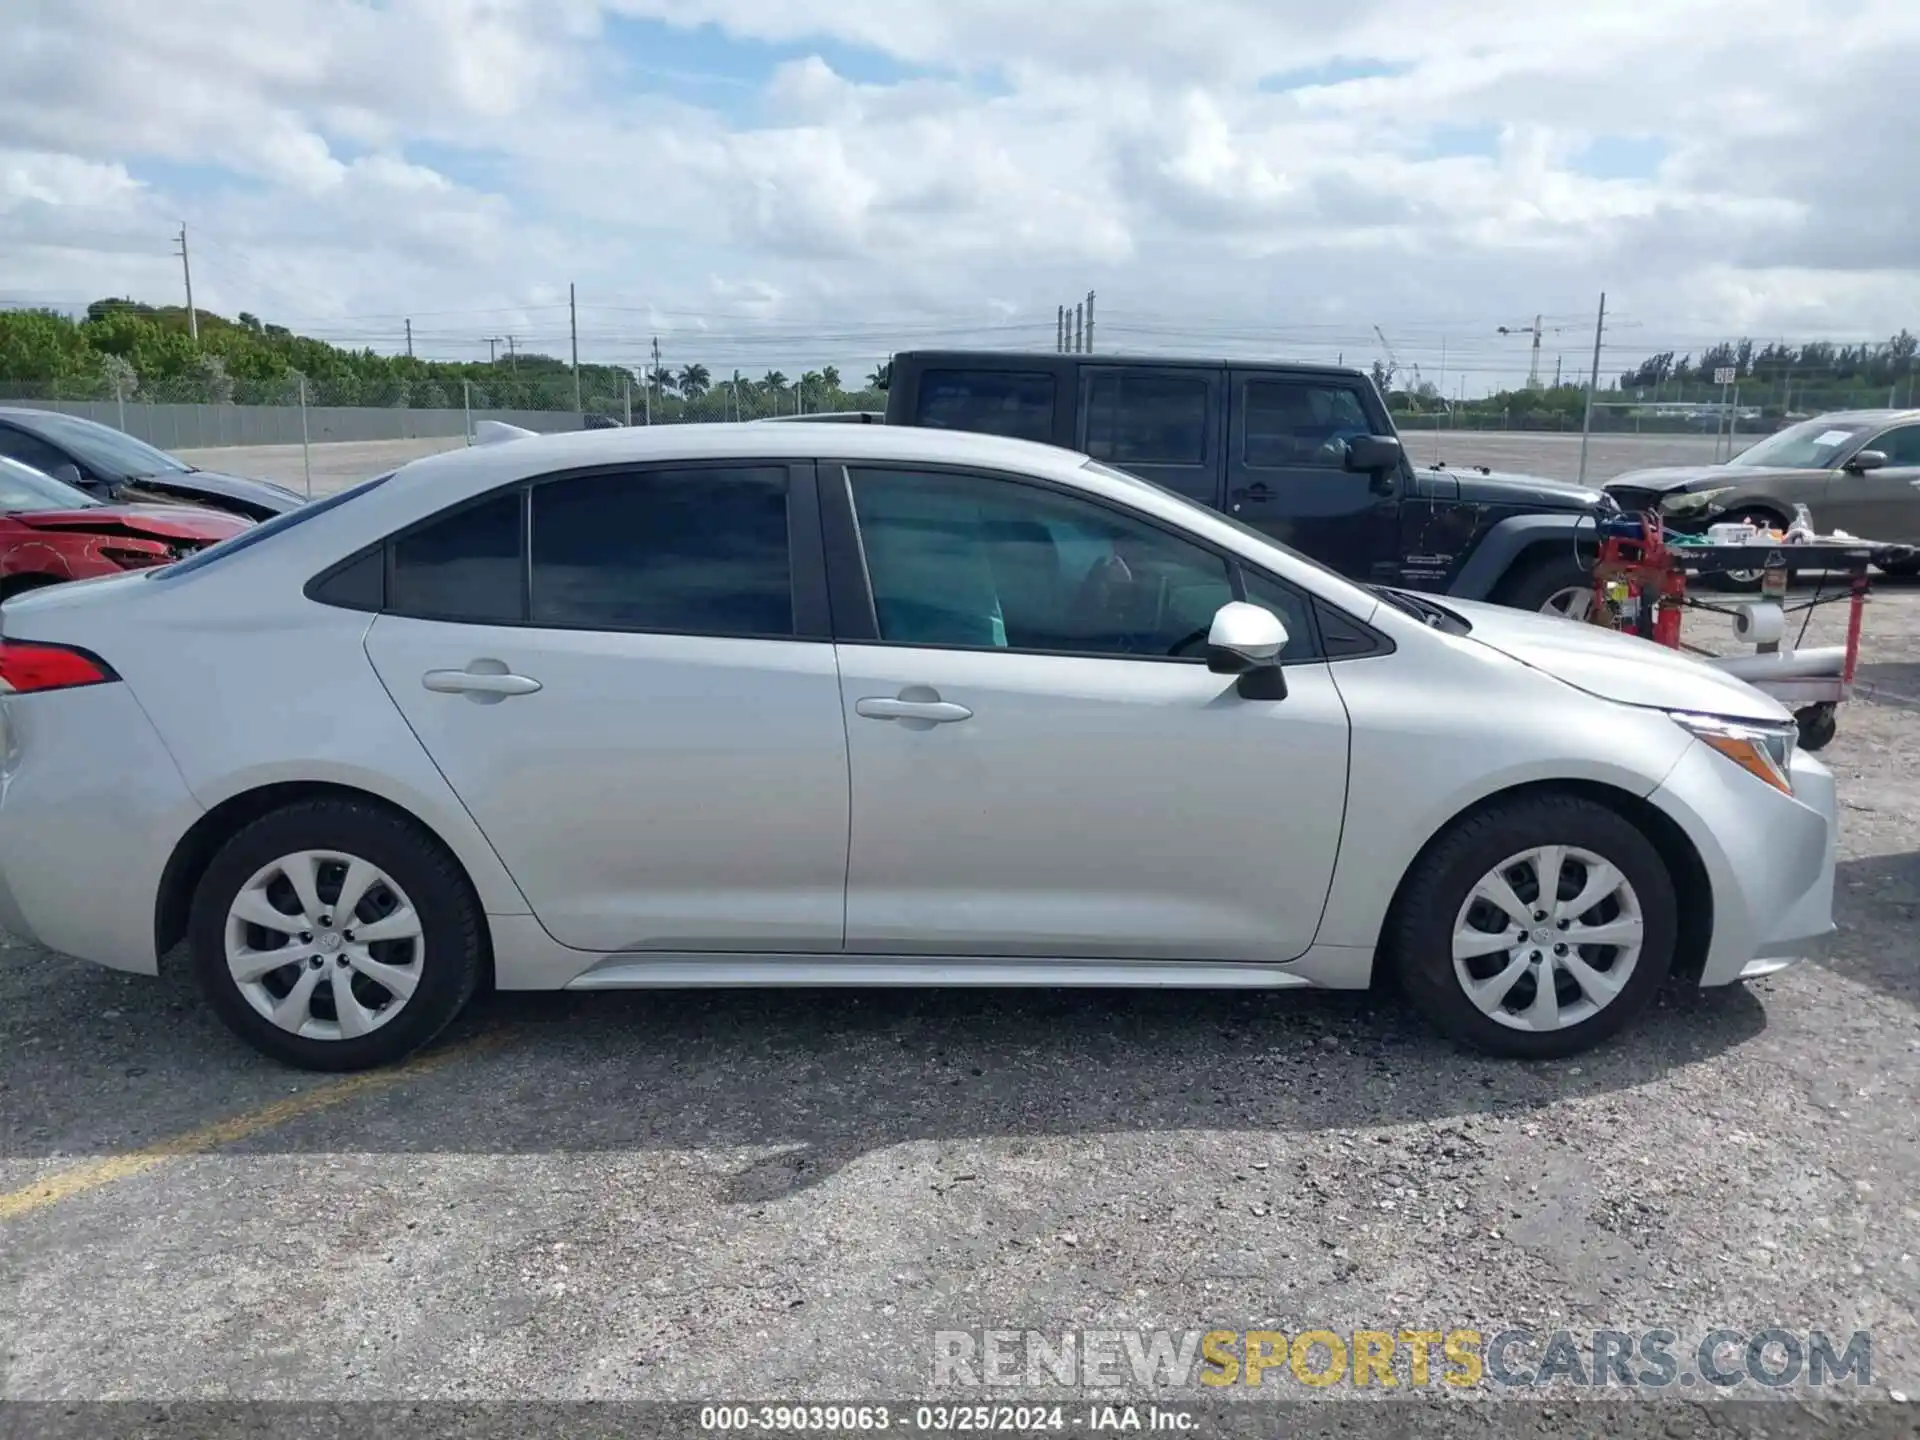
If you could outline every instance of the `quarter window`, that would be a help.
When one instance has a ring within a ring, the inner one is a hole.
[[[788,473],[784,466],[655,470],[576,477],[539,484],[532,495],[531,622],[542,626],[670,632],[690,635],[791,637],[794,629],[788,526]]]
[[[857,469],[851,475],[854,504],[872,588],[880,639],[889,643],[1142,658],[1202,659],[1213,612],[1236,596],[1226,560],[1155,527],[1090,502],[1020,482],[965,475]]]
[[[1085,449],[1091,457],[1119,465],[1202,465],[1206,460],[1209,384],[1205,378],[1107,370],[1088,377],[1085,406]]]
[[[947,370],[929,370],[921,376],[915,422],[920,426],[984,433],[1048,443],[1054,435],[1055,379],[1047,373]]]
[[[1345,441],[1372,434],[1372,426],[1357,391],[1347,386],[1328,383],[1278,378],[1245,381],[1243,461],[1254,468],[1345,468]]]
[[[512,624],[523,619],[523,492],[517,488],[454,511],[398,537],[391,545],[387,600],[388,610],[415,617],[481,624]]]

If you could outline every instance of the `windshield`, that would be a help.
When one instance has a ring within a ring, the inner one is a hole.
[[[1854,444],[1871,432],[1872,426],[1849,422],[1835,422],[1817,418],[1790,427],[1760,441],[1727,462],[1732,466],[1747,468],[1831,469]]]
[[[76,417],[46,411],[21,426],[78,455],[89,469],[112,481],[153,475],[188,472],[193,467],[121,431]]]
[[[24,464],[5,457],[0,457],[0,512],[9,514],[93,507],[101,503],[83,492]]]

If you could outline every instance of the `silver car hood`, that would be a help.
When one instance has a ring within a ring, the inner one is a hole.
[[[1473,640],[1597,697],[1625,704],[1769,722],[1791,720],[1790,711],[1755,687],[1704,661],[1647,640],[1592,625],[1509,607],[1446,597],[1441,602],[1470,621]]]

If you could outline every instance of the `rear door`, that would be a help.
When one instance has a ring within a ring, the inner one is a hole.
[[[588,951],[839,951],[843,939],[849,772],[810,463],[733,461],[722,464],[635,467],[546,478],[466,505],[404,533],[389,544],[386,607],[370,627],[366,648],[392,699],[519,884],[540,923],[562,944]]]
[[[1226,512],[1354,579],[1391,582],[1398,580],[1398,496],[1404,475],[1374,477],[1344,469],[1345,440],[1363,435],[1393,436],[1392,427],[1377,402],[1357,377],[1236,369],[1229,376],[1231,398],[1226,473]]]
[[[1079,422],[1074,444],[1094,458],[1154,482],[1209,507],[1220,509],[1225,435],[1225,371],[1199,367],[1087,364],[1082,365],[1079,380]]]

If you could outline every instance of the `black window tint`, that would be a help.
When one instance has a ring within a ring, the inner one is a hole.
[[[0,425],[0,454],[16,460],[49,474],[59,465],[73,463],[70,457],[53,445],[39,438],[8,426]]]
[[[1280,618],[1288,633],[1288,642],[1281,654],[1282,664],[1316,658],[1317,652],[1314,624],[1308,601],[1298,592],[1264,575],[1242,568],[1246,601],[1267,609]]]
[[[1244,387],[1244,464],[1255,467],[1309,467],[1344,468],[1345,441],[1374,432],[1359,394],[1352,387],[1330,382],[1276,378],[1246,381]]]
[[[1911,466],[1920,465],[1920,426],[1905,426],[1886,432],[1876,439],[1870,440],[1864,448],[1880,450],[1887,455],[1889,464],[1896,466]]]
[[[312,585],[308,592],[310,598],[320,603],[356,610],[380,611],[385,605],[385,559],[383,550],[375,549],[333,571]]]
[[[921,375],[916,423],[921,426],[992,434],[1049,443],[1054,433],[1055,379],[1046,373],[982,371],[931,370]]]
[[[1205,463],[1209,385],[1204,378],[1109,371],[1090,375],[1087,386],[1085,449],[1090,456],[1119,465],[1134,464],[1199,465]]]
[[[1215,611],[1234,597],[1226,562],[1211,552],[1119,512],[1041,487],[979,476],[873,470],[852,472],[853,497],[882,640],[890,643],[1137,657],[1204,658],[1204,639]]]
[[[532,514],[532,619],[534,624],[730,636],[791,636],[794,632],[788,525],[788,475],[784,466],[628,472],[555,481],[534,488]]]
[[[387,593],[388,610],[418,617],[478,623],[518,623],[523,617],[523,493],[516,489],[452,512],[395,540],[390,547],[391,561]]]

